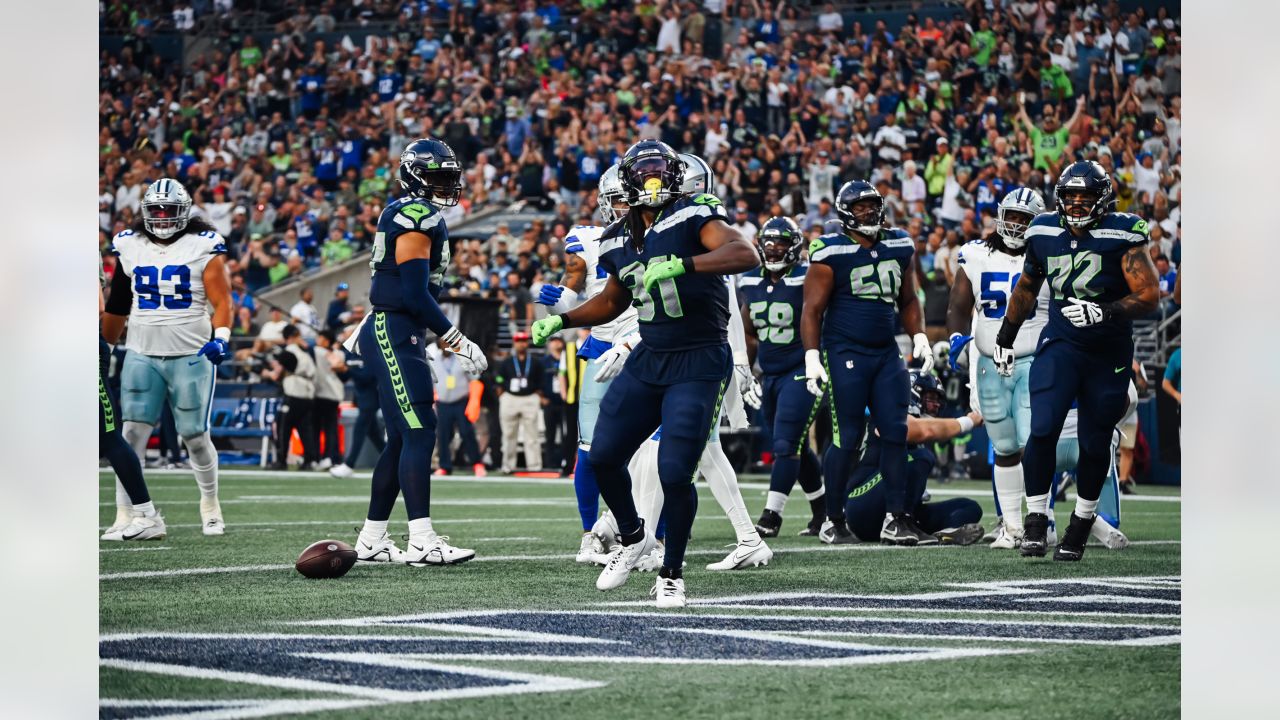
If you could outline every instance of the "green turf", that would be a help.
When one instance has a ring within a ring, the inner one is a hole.
[[[339,480],[311,475],[223,475],[222,494],[227,536],[205,539],[198,529],[197,493],[190,475],[151,474],[147,482],[171,529],[163,542],[135,544],[101,543],[100,623],[103,635],[131,632],[387,634],[387,629],[293,626],[287,622],[480,609],[609,610],[602,602],[647,600],[652,575],[636,575],[622,588],[606,595],[593,589],[597,570],[571,562],[579,531],[571,486],[558,484],[439,482],[433,488],[435,528],[478,553],[478,561],[455,567],[418,569],[359,565],[339,581],[308,581],[289,567],[303,547],[321,538],[353,539],[366,505],[368,479]],[[456,661],[466,666],[603,682],[604,688],[383,705],[311,714],[307,717],[434,718],[545,717],[620,717],[758,717],[767,711],[808,716],[830,713],[860,717],[977,717],[1000,712],[1059,717],[1172,717],[1178,713],[1180,645],[1120,646],[858,636],[829,639],[891,647],[1018,648],[1023,654],[835,667],[592,664],[578,661]],[[1093,545],[1080,565],[1025,559],[983,546],[918,550],[871,547],[823,549],[812,539],[793,536],[803,525],[804,500],[794,496],[782,537],[770,542],[778,555],[768,568],[716,574],[701,569],[727,552],[733,531],[704,486],[686,576],[690,599],[794,591],[889,595],[947,590],[946,583],[1107,576],[1179,576],[1180,502],[1138,501],[1125,504],[1124,530],[1137,544],[1117,553]],[[342,697],[336,695],[104,667],[100,684],[101,697],[122,700]],[[991,615],[890,608],[870,610],[795,609],[792,614],[992,620]],[[258,565],[283,566],[264,570],[157,577],[115,578],[124,573]],[[744,478],[743,495],[753,516],[764,503],[762,478]],[[114,486],[109,473],[100,476],[102,525],[113,518]],[[1162,625],[1177,624],[1177,615],[1163,618],[1090,617],[1082,621]],[[990,514],[989,487],[975,482],[940,486],[972,493]],[[996,619],[1079,622],[1071,613],[1030,616],[1009,613]],[[752,614],[760,611],[701,608],[689,614]],[[396,506],[392,535],[406,533],[402,507]],[[1173,495],[1175,490],[1143,487],[1144,496]],[[402,635],[437,633],[409,628],[392,632]],[[1069,504],[1057,509],[1065,524]]]

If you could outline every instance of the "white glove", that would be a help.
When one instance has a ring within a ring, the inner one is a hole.
[[[933,351],[928,339],[924,333],[917,333],[912,337],[913,347],[913,358],[922,360],[921,372],[927,374],[933,369],[935,362]]]
[[[441,339],[451,348],[462,364],[463,369],[471,378],[478,378],[488,367],[487,359],[477,344],[464,336],[455,326],[447,331]]]
[[[762,389],[760,384],[753,374],[749,365],[737,364],[734,369],[738,384],[738,388],[745,404],[753,409],[760,409],[762,400]]]
[[[821,360],[819,349],[812,349],[805,352],[805,367],[806,387],[810,393],[817,397],[822,397],[825,384],[830,380]]]
[[[1076,327],[1081,328],[1088,327],[1103,322],[1105,318],[1105,314],[1101,306],[1094,302],[1071,297],[1067,299],[1072,305],[1063,307],[1061,311],[1063,316]]]
[[[605,352],[595,361],[599,369],[593,379],[597,382],[602,383],[611,380],[621,372],[627,358],[631,352],[631,348],[622,342],[618,342]]]
[[[1011,377],[1013,373],[1016,357],[1012,348],[1003,347],[997,344],[993,350],[993,361],[999,375],[1003,377]]]

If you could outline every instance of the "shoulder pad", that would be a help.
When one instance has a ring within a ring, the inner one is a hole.
[[[746,287],[759,285],[763,282],[763,278],[757,274],[754,274],[746,276],[739,279],[738,283],[739,287]]]
[[[1029,225],[1029,227],[1038,227],[1047,226],[1060,229],[1061,225],[1059,214],[1055,211],[1038,214]]]
[[[1102,217],[1096,227],[1090,230],[1090,234],[1096,238],[1108,238],[1117,239],[1132,244],[1145,244],[1149,239],[1149,225],[1145,220],[1136,215],[1128,213],[1109,213]]]
[[[834,233],[821,236],[810,244],[809,252],[810,258],[810,262],[820,262],[826,257],[832,254],[839,248],[847,247],[852,241],[843,234]]]
[[[719,198],[709,193],[701,193],[694,196],[691,199],[693,203],[700,205],[718,206],[722,204]]]
[[[410,230],[426,231],[433,227],[441,221],[442,217],[431,205],[422,200],[414,199],[398,207],[394,219],[395,223]]]
[[[880,242],[884,246],[888,248],[914,247],[914,243],[910,236],[902,229],[895,227],[884,229]]]

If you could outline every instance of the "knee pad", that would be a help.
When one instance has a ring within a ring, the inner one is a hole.
[[[692,484],[697,471],[696,462],[693,468],[688,467],[687,463],[659,457],[657,464],[659,479],[664,488],[673,487],[678,487]]]
[[[218,459],[217,451],[208,432],[194,435],[183,436],[183,441],[186,446],[193,469],[200,470],[206,470],[216,467]]]
[[[799,453],[797,447],[800,443],[789,438],[781,438],[775,437],[772,444],[772,451],[775,458],[786,457],[798,457]]]
[[[1017,454],[1022,448],[1019,444],[1017,436],[989,434],[995,451],[996,455],[1001,456],[1009,456]]]

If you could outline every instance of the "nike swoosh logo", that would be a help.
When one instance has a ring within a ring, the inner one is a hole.
[[[1117,367],[1114,372],[1117,374],[1121,373],[1125,368],[1123,367]]]
[[[808,378],[804,375],[797,375],[793,377],[793,379],[799,381],[804,381]]]
[[[423,547],[410,545],[409,547],[414,550],[417,551],[421,552],[423,549]]]
[[[142,533],[141,531],[132,535],[122,535],[123,540],[130,540],[139,537]]]

